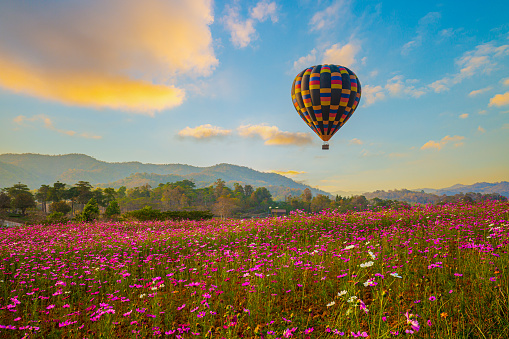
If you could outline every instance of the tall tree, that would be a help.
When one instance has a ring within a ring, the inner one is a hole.
[[[212,209],[214,213],[215,214],[219,216],[223,219],[229,217],[234,212],[237,207],[235,203],[235,199],[223,196],[218,198]]]
[[[48,185],[41,185],[41,187],[40,187],[35,195],[36,200],[41,203],[42,209],[44,213],[47,213],[47,208],[46,203],[48,200],[48,195],[50,188],[50,186]]]
[[[15,209],[21,210],[21,215],[25,215],[28,208],[36,207],[36,202],[34,196],[29,192],[25,191],[21,191],[14,196],[11,201],[11,206]]]
[[[79,182],[75,184],[78,194],[76,198],[76,201],[81,204],[85,204],[93,197],[92,190],[92,186],[89,182],[85,181],[79,181]]]
[[[11,198],[15,198],[15,196],[21,193],[30,191],[29,187],[25,184],[23,184],[19,182],[18,184],[15,184],[11,187],[6,188],[4,189]]]
[[[253,187],[250,185],[245,185],[244,188],[244,193],[246,197],[250,197],[254,191]]]
[[[11,208],[11,198],[8,194],[4,192],[0,192],[0,210],[8,209]]]
[[[225,181],[221,179],[218,178],[214,184],[214,194],[216,198],[218,198],[224,195]]]

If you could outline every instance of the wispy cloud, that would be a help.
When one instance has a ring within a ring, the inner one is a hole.
[[[338,43],[334,44],[329,48],[324,51],[322,63],[327,64],[338,64],[346,67],[350,67],[356,63],[356,55],[361,49],[360,43],[356,42],[350,42],[342,46]]]
[[[387,81],[383,87],[380,85],[375,86],[369,85],[365,85],[362,91],[363,101],[365,107],[373,104],[377,101],[385,99],[387,97],[409,97],[418,98],[427,93],[425,87],[417,87],[416,85],[419,81],[415,79],[404,79],[402,75],[397,75]]]
[[[57,132],[68,136],[72,136],[90,139],[101,139],[101,136],[86,132],[78,133],[72,130],[67,130],[56,128],[52,119],[47,116],[43,114],[39,114],[31,117],[27,117],[23,115],[19,115],[12,120],[16,124],[20,126],[26,126],[30,124],[35,125],[42,123],[43,127],[49,130]]]
[[[301,57],[293,63],[293,67],[294,71],[299,72],[303,70],[307,67],[314,65],[317,59],[317,50],[313,49],[308,55]]]
[[[357,138],[355,138],[351,140],[350,139],[349,144],[362,145],[363,143],[363,141]]]
[[[252,41],[256,39],[256,33],[255,24],[258,22],[262,22],[270,17],[273,23],[278,21],[276,2],[260,1],[255,7],[251,9],[249,17],[247,19],[243,19],[240,13],[241,9],[239,5],[236,4],[231,6],[229,5],[226,6],[226,15],[221,19],[226,29],[230,32],[231,40],[234,46],[238,48],[246,48]]]
[[[449,90],[453,86],[462,82],[463,80],[471,77],[477,73],[489,73],[497,68],[499,59],[505,56],[509,55],[509,45],[496,46],[494,42],[479,45],[473,50],[465,53],[456,61],[456,65],[460,68],[457,73],[447,76],[430,84],[429,87],[433,90],[438,93]]]
[[[338,23],[346,21],[350,16],[350,1],[344,0],[336,0],[329,6],[315,13],[311,18],[309,22],[310,29],[313,31],[319,31],[321,30],[326,31],[335,27]],[[343,20],[338,20],[338,18],[343,18]]]
[[[362,101],[364,104],[364,106],[368,106],[373,104],[377,101],[382,100],[386,97],[383,87],[379,85],[375,86],[369,85],[365,85],[362,89]]]
[[[279,130],[278,126],[258,125],[244,125],[237,128],[237,130],[240,136],[245,137],[258,137],[264,140],[266,145],[306,145],[312,143],[313,139],[310,133],[294,132],[288,132]]]
[[[311,50],[309,54],[301,57],[293,63],[293,70],[299,72],[303,70],[306,67],[315,65],[317,60],[320,59],[322,64],[334,64],[349,67],[357,63],[357,55],[361,48],[360,42],[353,40],[343,45],[339,43],[328,45],[323,45],[312,50]]]
[[[478,126],[478,129],[477,130],[482,133],[486,132],[486,131],[482,126]]]
[[[300,174],[304,174],[308,172],[303,171],[299,171],[291,170],[283,171],[273,170],[269,172],[279,174],[285,176],[295,176]]]
[[[498,94],[491,98],[488,106],[502,106],[509,105],[509,92],[507,92],[503,94]]]
[[[214,126],[210,124],[205,124],[193,128],[187,127],[179,131],[178,135],[182,137],[189,137],[197,139],[205,139],[221,137],[226,136],[231,134],[232,130],[224,129],[220,127]]]
[[[435,149],[439,150],[447,144],[453,142],[455,147],[458,147],[464,145],[462,144],[464,143],[460,141],[465,139],[465,137],[456,135],[451,137],[452,136],[447,135],[439,141],[438,142],[433,140],[431,140],[425,143],[421,148],[421,150],[430,149]]]
[[[272,22],[276,22],[278,21],[278,17],[276,12],[277,8],[276,4],[275,2],[263,1],[259,1],[255,7],[251,9],[250,14],[252,18],[257,20],[261,22],[264,22],[269,16]]]
[[[459,115],[459,118],[464,119],[468,118],[469,114],[468,113],[464,113],[464,114]]]
[[[401,52],[403,55],[407,55],[414,49],[421,46],[424,39],[428,36],[430,28],[437,23],[441,16],[439,12],[430,12],[423,17],[419,20],[416,35],[408,42],[403,46]],[[447,32],[443,33],[447,35]]]
[[[492,89],[492,87],[485,87],[487,88],[483,88],[478,90],[471,91],[469,94],[470,97],[474,97],[478,95],[486,92]]]
[[[502,83],[507,86],[509,86],[509,78],[506,78],[502,80]]]
[[[72,105],[109,108],[147,114],[181,105],[185,97],[185,91],[178,86],[177,75],[209,76],[218,63],[214,54],[210,25],[213,21],[212,4],[210,0],[181,1],[177,0],[147,0],[142,3],[134,0],[115,0],[109,1],[91,0],[84,2],[55,2],[35,3],[30,6],[14,1],[3,4],[0,16],[0,30],[10,34],[0,35],[0,86],[12,91]],[[44,15],[40,14],[44,6]]]

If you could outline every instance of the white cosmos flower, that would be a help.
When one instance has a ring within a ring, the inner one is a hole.
[[[355,296],[350,297],[347,301],[347,302],[352,303],[356,301],[357,299],[357,297]]]
[[[394,272],[389,274],[392,276],[398,278],[402,278],[398,273]]]
[[[364,263],[360,264],[360,267],[364,268],[365,267],[370,267],[375,263],[372,261],[371,261]]]
[[[330,307],[336,304],[335,303],[335,302],[333,301],[331,302],[325,306]]]
[[[341,296],[346,294],[348,292],[345,290],[338,292],[338,297],[342,297]]]

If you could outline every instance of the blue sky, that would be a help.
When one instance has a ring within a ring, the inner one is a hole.
[[[98,1],[8,1],[0,3],[0,153],[30,153],[53,154],[84,153],[108,162],[137,161],[148,163],[178,163],[207,166],[225,162],[264,171],[275,171],[328,192],[447,187],[457,183],[470,184],[481,181],[495,182],[509,179],[509,39],[509,3],[502,1],[425,2],[391,1],[266,1],[150,0],[142,2],[130,0]],[[324,62],[346,66],[356,73],[362,85],[362,95],[359,107],[351,118],[331,140],[329,151],[321,151],[321,140],[308,128],[295,111],[289,94],[293,79],[304,68]]]

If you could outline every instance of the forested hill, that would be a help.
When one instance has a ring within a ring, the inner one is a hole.
[[[148,184],[155,187],[160,183],[174,182],[186,179],[195,182],[197,188],[210,186],[219,178],[225,181],[228,186],[232,186],[236,182],[243,185],[249,184],[255,187],[266,187],[273,195],[278,196],[285,193],[297,195],[306,188],[310,188],[314,196],[318,194],[330,195],[323,191],[315,189],[278,174],[261,172],[246,167],[228,164],[220,164],[208,167],[199,167],[181,164],[146,164],[138,162],[111,163],[98,160],[90,156],[82,154],[53,155],[29,154],[0,154],[0,188],[7,187],[19,182],[26,184],[33,190],[44,184],[51,184],[58,181],[72,185],[79,181],[89,181],[93,186],[116,187],[125,186],[129,188]]]
[[[477,183],[470,185],[457,184],[447,188],[437,189],[423,189],[423,191],[427,193],[431,193],[437,195],[454,195],[460,193],[464,193],[473,192],[480,193],[484,194],[497,193],[504,196],[509,197],[509,182],[505,181],[493,183],[483,182]]]

